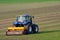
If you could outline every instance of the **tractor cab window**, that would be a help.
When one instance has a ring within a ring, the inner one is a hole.
[[[25,19],[25,17],[21,16],[17,16],[17,21],[23,22]]]
[[[30,21],[30,17],[29,16],[25,16],[25,19],[28,21]]]
[[[30,21],[30,17],[28,16],[17,16],[17,21],[23,22],[24,21]]]

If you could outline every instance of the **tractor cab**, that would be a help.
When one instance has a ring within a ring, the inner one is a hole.
[[[28,15],[18,15],[16,18],[16,22],[13,23],[16,27],[25,25],[30,24],[32,24],[32,17]]]
[[[28,23],[30,21],[30,17],[28,16],[17,16],[17,17],[16,21],[21,22],[27,21]]]

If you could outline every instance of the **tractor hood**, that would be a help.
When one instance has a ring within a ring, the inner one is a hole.
[[[22,22],[17,21],[13,23],[14,25],[19,24],[29,24],[27,23],[29,22],[25,21]]]

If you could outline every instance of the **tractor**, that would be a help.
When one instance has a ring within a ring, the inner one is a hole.
[[[37,33],[38,31],[38,25],[33,23],[34,16],[31,16],[27,14],[23,15],[19,15],[16,17],[16,21],[14,23],[13,21],[13,26],[12,27],[8,27],[6,33],[6,35],[15,35],[22,34],[26,34]]]

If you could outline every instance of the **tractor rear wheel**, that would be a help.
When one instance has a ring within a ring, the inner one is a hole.
[[[38,25],[34,24],[32,25],[33,33],[38,33],[39,27],[38,29]]]
[[[26,33],[29,34],[30,34],[34,31],[32,31],[32,26],[30,26],[32,25],[28,26]]]

